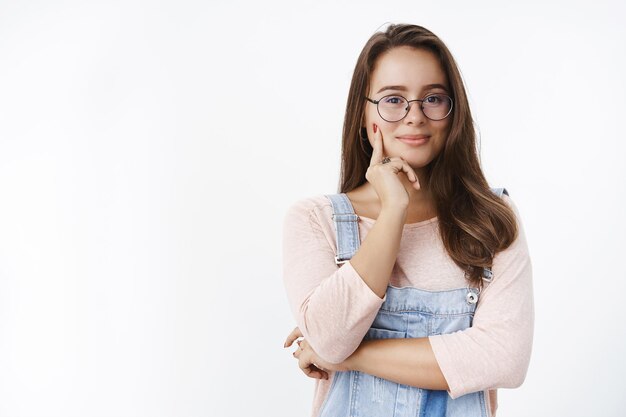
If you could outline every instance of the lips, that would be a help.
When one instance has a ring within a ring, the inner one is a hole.
[[[405,135],[397,137],[397,139],[406,144],[416,146],[424,144],[429,141],[430,137],[431,136],[425,135]]]
[[[403,135],[397,137],[398,139],[417,140],[422,139],[426,139],[430,137],[429,135]]]

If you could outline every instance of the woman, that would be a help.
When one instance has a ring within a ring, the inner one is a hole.
[[[436,35],[417,25],[390,25],[384,33],[374,33],[359,56],[350,87],[343,133],[340,194],[307,197],[293,204],[286,213],[283,232],[284,283],[297,326],[287,338],[285,348],[302,335],[294,354],[303,372],[317,381],[312,416],[494,416],[497,408],[496,388],[517,388],[525,379],[532,347],[534,316],[531,263],[519,212],[504,188],[490,188],[482,172],[476,149],[474,128],[463,82],[452,54]]]

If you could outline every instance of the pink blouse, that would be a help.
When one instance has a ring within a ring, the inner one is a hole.
[[[283,225],[283,278],[290,307],[297,324],[305,338],[320,357],[330,362],[338,363],[346,359],[357,349],[386,298],[380,298],[365,283],[349,261],[338,266],[335,262],[336,239],[330,201],[322,194],[296,201],[286,212]],[[503,194],[503,199],[513,208],[518,220],[519,236],[507,249],[496,254],[492,268],[494,280],[481,291],[471,328],[452,333],[428,336],[436,359],[449,386],[448,394],[453,399],[468,393],[484,390],[490,403],[489,412],[494,417],[497,407],[496,388],[517,388],[524,382],[531,355],[534,323],[534,307],[531,262],[524,231],[517,207],[508,195]],[[439,236],[437,217],[423,221],[404,225],[399,251],[390,279],[390,285],[397,287],[409,286],[431,291],[449,290],[468,286],[463,272],[449,257]],[[329,380],[316,379],[312,415],[316,417],[330,387],[334,372],[329,372]],[[359,234],[363,242],[376,220],[359,216]]]

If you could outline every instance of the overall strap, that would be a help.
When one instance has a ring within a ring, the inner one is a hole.
[[[484,282],[490,283],[493,279],[493,273],[490,267],[486,267],[483,271],[483,276],[482,278]],[[502,193],[503,194],[509,195],[508,191],[503,187],[499,188],[495,187],[491,187],[491,191],[497,195],[498,197],[502,197]]]
[[[342,264],[348,261],[356,252],[360,245],[358,226],[358,217],[355,213],[350,201],[344,192],[339,194],[334,194],[324,195],[330,200],[333,211],[332,217],[335,225],[336,234],[337,252],[335,259],[336,264]]]
[[[508,191],[504,188],[503,187],[499,188],[495,187],[491,187],[491,191],[495,193],[498,197],[502,197],[502,193],[503,194],[509,195]]]

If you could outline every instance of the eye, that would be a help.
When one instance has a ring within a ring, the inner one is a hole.
[[[442,102],[443,100],[443,99],[440,95],[434,94],[436,95],[431,95],[426,97],[425,101],[430,104],[438,104]]]
[[[401,104],[405,101],[403,97],[399,96],[387,96],[383,98],[383,103],[388,104]]]

